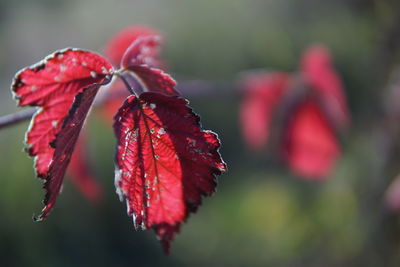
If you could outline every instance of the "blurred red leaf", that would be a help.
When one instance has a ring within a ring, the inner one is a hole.
[[[244,81],[243,86],[245,90],[245,94],[240,111],[242,130],[246,143],[253,149],[261,149],[268,140],[274,122],[278,121],[278,129],[274,131],[279,133],[282,145],[278,154],[282,155],[291,169],[302,177],[310,179],[323,179],[327,177],[340,153],[340,149],[336,134],[349,123],[349,114],[342,84],[338,75],[333,68],[329,52],[324,46],[310,46],[303,55],[300,75],[294,74],[272,73],[268,72],[248,75]]]
[[[121,68],[128,68],[132,66],[142,65],[151,66],[157,66],[160,64],[159,59],[159,54],[161,38],[158,36],[140,36],[128,47],[123,56],[121,60]]]
[[[40,108],[32,119],[31,125],[26,135],[27,150],[30,156],[35,157],[35,167],[38,177],[45,179],[46,196],[44,201],[45,207],[38,219],[45,218],[52,208],[61,189],[63,177],[76,140],[71,136],[67,138],[69,142],[59,143],[58,139],[63,138],[65,132],[78,136],[81,127],[85,117],[80,108],[74,108],[81,112],[77,115],[81,121],[74,123],[81,126],[73,128],[75,132],[71,131],[70,126],[65,123],[77,118],[70,118],[74,101],[76,106],[78,100],[84,102],[84,106],[91,104],[98,88],[97,84],[105,82],[113,71],[112,66],[100,56],[94,53],[75,49],[66,49],[54,53],[43,61],[31,67],[24,69],[17,74],[12,87],[19,106],[36,106]],[[90,98],[86,99],[76,98],[78,94],[84,96],[90,92]],[[91,88],[84,93],[85,88]],[[63,153],[58,150],[62,149]],[[63,151],[68,148],[68,151]]]
[[[118,140],[118,144],[116,156],[116,186],[122,200],[126,198],[128,209],[128,214],[133,216],[135,227],[153,228],[160,239],[165,251],[169,251],[170,243],[179,229],[181,224],[188,216],[189,212],[194,212],[201,203],[201,195],[208,196],[215,191],[216,177],[227,169],[218,152],[220,145],[218,138],[213,132],[201,130],[198,116],[187,106],[187,101],[179,97],[147,92],[142,94],[138,98],[132,95],[127,99],[115,117],[114,129]]]
[[[152,37],[157,36],[160,38],[161,34],[155,30],[151,28],[143,26],[131,26],[122,30],[113,36],[107,44],[104,52],[105,56],[109,59],[111,63],[115,66],[119,65],[121,61],[123,56],[131,45],[141,37]],[[151,46],[152,58],[151,62],[156,65],[151,66],[159,66],[160,62],[158,60],[158,50],[159,40],[157,40],[156,48],[152,44]],[[149,52],[148,49],[144,48],[144,52]],[[140,51],[140,49],[136,51]]]
[[[313,45],[306,50],[303,54],[301,64],[301,70],[305,79],[305,83],[317,93],[322,106],[336,128],[337,127],[343,127],[348,125],[349,121],[349,112],[347,106],[343,85],[338,75],[334,69],[330,53],[326,47],[322,45]]]
[[[270,128],[277,105],[279,105],[283,94],[288,89],[288,83],[290,78],[288,74],[282,73],[265,73],[261,74],[250,75],[245,78],[242,85],[246,90],[245,94],[240,107],[240,119],[243,135],[246,142],[252,149],[259,150],[263,148],[267,142],[270,132]]]
[[[71,158],[71,160],[67,169],[67,173],[69,177],[72,182],[83,194],[86,198],[95,203],[100,202],[102,195],[102,189],[100,185],[95,178],[93,174],[89,158],[86,147],[87,143],[87,138],[86,134],[84,130],[82,130],[80,135],[75,146],[74,152]]]
[[[327,177],[340,153],[338,144],[334,133],[331,126],[315,102],[311,100],[307,100],[298,106],[291,117],[285,129],[284,136],[284,145],[283,152],[288,163],[294,172],[303,177],[311,179],[323,179]]]

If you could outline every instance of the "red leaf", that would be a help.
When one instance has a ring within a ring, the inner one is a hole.
[[[67,170],[68,175],[73,183],[83,194],[86,198],[93,202],[99,202],[102,196],[102,190],[100,185],[95,178],[92,172],[88,155],[85,146],[87,142],[85,131],[81,132],[81,133],[75,146],[74,152]]]
[[[101,85],[99,84],[93,84],[77,95],[74,101],[73,105],[63,123],[61,130],[57,133],[56,138],[50,145],[55,149],[54,154],[50,164],[44,187],[46,190],[46,195],[43,202],[45,206],[42,212],[42,214],[35,218],[36,221],[45,219],[51,211],[62,188],[62,184],[66,169],[69,163],[76,143],[81,129],[98,90]]]
[[[244,138],[247,144],[254,150],[259,150],[266,144],[270,134],[270,129],[273,117],[282,97],[283,93],[287,91],[289,79],[289,75],[282,73],[266,73],[264,74],[256,74],[247,76],[243,82],[243,86],[245,89],[245,96],[240,108],[240,117]]]
[[[128,69],[135,74],[135,80],[139,82],[140,90],[146,92],[154,92],[161,93],[167,95],[174,96],[178,96],[181,94],[175,90],[176,82],[172,77],[163,71],[159,69],[142,66],[132,66]]]
[[[145,37],[141,37],[136,40],[128,47],[123,56],[121,60],[121,68],[128,68],[132,66],[144,65],[149,66],[157,66],[159,63],[158,59],[160,47],[161,40],[159,36],[149,36]]]
[[[131,87],[134,88],[137,93],[148,92],[156,92],[168,95],[180,95],[174,88],[176,84],[175,80],[171,78],[171,76],[158,69],[141,66],[135,66],[130,68],[130,71],[123,74],[126,80],[129,82]],[[121,105],[121,101],[127,97],[129,92],[128,91],[125,84],[120,80],[116,80],[111,86],[107,99],[102,106],[102,113],[103,117],[106,121],[110,121]]]
[[[114,58],[113,62],[117,62],[121,61],[121,65],[125,68],[129,68],[135,73],[134,82],[136,89],[147,91],[155,91],[172,95],[180,95],[174,88],[176,82],[167,74],[156,68],[164,65],[159,58],[159,54],[160,38],[157,32],[149,28],[135,27],[131,27],[123,31],[111,40],[105,54],[110,54],[110,58]],[[107,93],[108,97],[104,104],[103,114],[107,121],[118,111],[121,102],[129,95],[125,85],[121,81],[117,80],[110,87]],[[124,54],[117,52],[123,49]],[[125,76],[132,76],[132,74],[126,73]]]
[[[29,155],[35,157],[35,168],[38,176],[46,180],[45,187],[48,191],[46,196],[44,213],[40,217],[45,218],[54,204],[56,197],[59,193],[65,169],[61,173],[57,173],[57,177],[52,177],[56,174],[50,170],[56,161],[57,151],[58,147],[53,147],[50,145],[61,132],[65,130],[65,120],[77,94],[83,92],[84,88],[91,88],[92,85],[102,83],[106,81],[113,71],[112,66],[100,56],[91,52],[73,49],[67,49],[55,53],[38,64],[20,71],[15,78],[12,88],[19,106],[36,106],[40,108],[33,118],[29,130],[26,135],[26,142]],[[70,159],[62,161],[68,163]],[[97,91],[97,88],[90,91]]]
[[[323,179],[327,177],[340,153],[338,143],[330,125],[313,100],[307,100],[297,108],[291,118],[285,133],[284,148],[285,157],[293,171],[302,176],[311,179]]]
[[[218,152],[220,145],[218,138],[213,132],[200,130],[199,118],[187,105],[187,101],[179,97],[169,96],[156,93],[142,93],[139,99],[131,95],[125,102],[115,117],[114,129],[118,140],[116,159],[116,174],[115,183],[121,198],[127,200],[128,214],[133,216],[135,227],[153,228],[160,239],[164,249],[168,252],[171,242],[178,231],[182,222],[187,219],[189,212],[194,212],[201,203],[201,195],[208,196],[215,192],[216,176],[227,170]]]
[[[118,66],[122,58],[126,51],[138,38],[142,37],[157,36],[161,36],[161,34],[155,30],[148,27],[140,26],[132,26],[122,30],[112,37],[106,46],[105,50],[105,54],[107,58],[109,58],[113,65]],[[160,66],[161,63],[158,60],[158,50],[151,49],[155,53],[151,56],[153,57],[152,61],[155,65],[152,66]]]
[[[342,83],[338,75],[334,70],[331,57],[328,49],[321,45],[313,45],[304,52],[301,64],[301,69],[308,85],[314,90],[319,93],[320,100],[323,107],[327,114],[335,125],[337,127],[343,127],[349,124],[349,112],[347,108],[346,100]]]

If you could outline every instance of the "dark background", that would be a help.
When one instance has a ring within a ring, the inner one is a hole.
[[[106,1],[84,0],[76,1],[22,0],[0,2],[0,116],[17,111],[9,89],[12,78],[19,69],[36,62],[55,50],[70,46],[101,52],[108,38],[123,27],[136,24],[149,25],[164,33],[166,40],[163,56],[171,73],[178,81],[203,80],[214,86],[197,96],[190,96],[191,105],[201,117],[204,128],[218,132],[223,144],[221,151],[230,171],[220,178],[218,191],[212,198],[206,199],[197,213],[191,216],[174,242],[171,255],[165,256],[153,233],[134,230],[131,219],[127,217],[125,203],[120,203],[115,193],[113,159],[115,140],[111,128],[93,113],[87,125],[90,138],[90,155],[97,175],[104,188],[104,200],[98,205],[90,204],[67,179],[54,211],[44,223],[33,223],[31,217],[41,211],[42,182],[34,177],[31,160],[23,151],[23,136],[29,122],[0,131],[0,266],[400,266],[400,226],[397,215],[390,214],[384,207],[383,195],[391,180],[400,172],[397,128],[398,121],[394,110],[398,99],[390,98],[391,107],[386,101],[399,60],[400,44],[400,11],[398,1],[350,0],[323,1],[319,0],[186,0]],[[240,134],[238,111],[241,96],[235,88],[239,73],[245,70],[264,68],[274,70],[297,71],[300,53],[308,46],[316,42],[323,43],[331,49],[336,67],[344,82],[352,115],[352,127],[342,138],[343,154],[332,174],[326,182],[315,183],[298,179],[281,165],[268,159],[266,154],[254,154],[246,149]]]

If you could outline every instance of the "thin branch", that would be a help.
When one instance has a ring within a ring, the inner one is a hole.
[[[197,98],[208,97],[211,95],[215,97],[224,96],[224,98],[235,95],[237,89],[234,85],[227,82],[215,81],[190,80],[179,83],[177,89],[181,92],[183,96],[191,98]],[[33,115],[36,111],[36,107],[31,109],[27,109],[0,117],[0,129],[15,125],[24,121],[31,119]],[[100,99],[93,105],[97,106],[101,105],[107,99],[116,99],[125,97],[120,94],[112,94]],[[128,81],[121,75],[120,77],[130,91],[130,92],[134,94],[133,89]]]
[[[10,114],[0,117],[0,129],[17,124],[19,123],[30,119],[36,111],[36,110],[34,107],[33,109],[29,109],[20,111],[15,113]]]

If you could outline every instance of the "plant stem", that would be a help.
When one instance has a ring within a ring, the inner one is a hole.
[[[29,109],[20,111],[15,113],[10,114],[0,117],[0,129],[17,124],[26,120],[30,119],[36,111],[36,110],[34,107],[33,109]]]
[[[216,81],[192,80],[188,80],[178,84],[177,89],[181,92],[184,97],[195,98],[199,99],[203,98],[207,98],[211,96],[226,99],[230,97],[235,97],[237,92],[239,91],[236,86],[228,82]],[[35,107],[31,109],[27,109],[14,113],[6,115],[0,117],[0,129],[15,125],[21,122],[31,119],[36,110]],[[100,106],[107,99],[123,99],[124,96],[117,94],[112,94],[103,98],[94,104],[94,106]],[[131,94],[135,94],[132,87],[123,75],[117,77],[120,77],[127,87],[127,88]]]
[[[134,73],[134,72],[127,70],[122,70],[118,76],[122,79],[130,94],[134,95],[137,97],[139,97],[143,92],[147,92],[148,90],[139,80]]]

